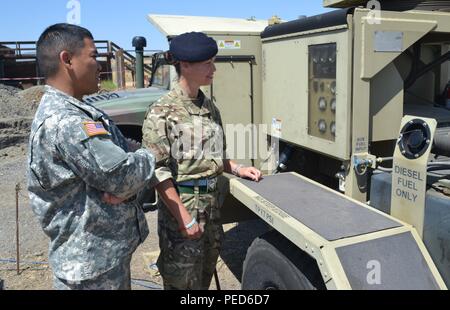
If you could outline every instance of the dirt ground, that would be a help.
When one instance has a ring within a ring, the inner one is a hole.
[[[17,88],[6,86],[0,83],[0,150],[9,147],[26,143],[30,130],[33,117],[44,91],[43,85],[30,88],[26,90],[21,90]]]
[[[4,279],[4,289],[11,290],[52,290],[52,274],[47,264],[48,239],[43,232],[29,205],[28,195],[26,191],[26,144],[0,149],[0,279]],[[239,290],[243,263],[247,249],[255,237],[261,234],[267,229],[266,225],[259,221],[252,221],[239,224],[229,224],[224,226],[226,234],[222,252],[217,267],[221,288],[228,290]],[[138,290],[161,289],[161,279],[154,265],[159,251],[156,222],[157,212],[146,213],[146,215],[150,230],[150,235],[134,254],[132,261],[132,269],[133,289]],[[15,259],[16,255],[16,193],[15,188],[18,183],[21,189],[18,196],[19,200],[19,208],[20,272],[17,276]],[[213,279],[210,289],[217,289]]]

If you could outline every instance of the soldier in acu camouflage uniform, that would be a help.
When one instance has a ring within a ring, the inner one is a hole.
[[[170,42],[170,53],[179,76],[179,82],[170,93],[162,98],[149,109],[143,127],[143,145],[154,153],[157,161],[156,177],[159,183],[156,188],[161,198],[158,217],[158,229],[161,252],[157,264],[163,279],[165,289],[208,289],[215,269],[223,236],[218,203],[217,178],[223,171],[258,181],[262,173],[254,167],[243,167],[225,158],[226,145],[219,111],[199,88],[212,83],[215,70],[214,58],[218,51],[216,42],[202,33],[184,33]]]
[[[100,66],[96,61],[97,53],[92,36],[88,30],[74,25],[58,24],[50,27],[42,34],[37,44],[37,57],[41,72],[47,79],[46,90],[33,122],[29,146],[28,173],[28,187],[33,211],[37,215],[45,233],[50,237],[49,259],[54,275],[54,288],[59,289],[131,289],[130,264],[132,253],[148,234],[148,229],[143,212],[133,201],[133,196],[150,182],[154,169],[154,155],[143,149],[129,154],[126,140],[106,114],[81,100],[83,96],[97,91]]]

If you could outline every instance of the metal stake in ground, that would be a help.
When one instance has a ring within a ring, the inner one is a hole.
[[[17,183],[15,188],[16,192],[16,257],[17,271],[17,275],[21,274],[20,273],[20,263],[19,258],[20,260],[19,243],[19,193],[21,189],[20,187],[20,183]]]

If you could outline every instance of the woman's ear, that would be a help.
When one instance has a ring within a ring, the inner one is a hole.
[[[180,67],[184,69],[185,70],[190,68],[190,64],[189,62],[181,61],[180,62]]]

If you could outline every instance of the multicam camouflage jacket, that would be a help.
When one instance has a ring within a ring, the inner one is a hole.
[[[200,90],[198,99],[192,99],[187,96],[178,84],[172,91],[152,105],[147,113],[143,126],[143,145],[151,151],[156,156],[156,165],[155,176],[159,183],[171,178],[178,182],[216,176],[223,172],[223,160],[226,156],[226,142],[219,110]]]
[[[104,113],[90,105],[81,102],[47,85],[46,91],[33,121],[29,145],[28,172],[28,188],[33,211],[37,215],[45,233],[50,237],[49,260],[54,273],[59,278],[71,281],[80,281],[94,278],[118,265],[121,260],[132,253],[148,234],[148,230],[143,211],[133,202],[111,205],[104,203],[102,197],[105,192],[124,198],[130,198],[150,182],[154,169],[154,156],[143,148],[134,153],[127,153],[127,142],[118,129]]]

